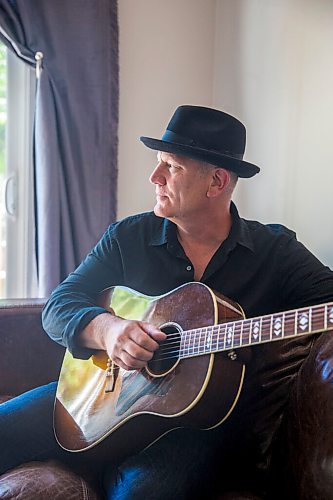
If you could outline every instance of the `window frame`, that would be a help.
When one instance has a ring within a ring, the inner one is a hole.
[[[6,137],[6,178],[4,190],[6,221],[6,298],[13,298],[38,297],[36,256],[35,247],[34,196],[33,149],[33,128],[35,108],[36,77],[34,68],[20,60],[16,55],[7,49],[7,114]]]

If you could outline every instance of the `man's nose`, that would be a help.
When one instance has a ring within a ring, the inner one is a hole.
[[[151,183],[155,184],[164,185],[165,183],[165,177],[163,173],[163,169],[161,163],[157,163],[159,164],[156,166],[149,179]]]

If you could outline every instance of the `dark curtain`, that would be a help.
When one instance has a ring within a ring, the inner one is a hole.
[[[118,81],[118,32],[116,0],[0,0],[0,38],[26,63],[36,65],[35,53],[42,52],[42,70],[37,82],[34,139],[34,152],[38,283],[40,296],[47,297],[52,289],[70,272],[76,267],[116,215],[117,169]]]

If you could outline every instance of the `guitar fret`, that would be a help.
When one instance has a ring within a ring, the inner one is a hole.
[[[207,334],[207,327],[203,329],[204,336],[203,337],[202,341],[200,345],[200,352],[201,354],[205,353],[205,349]]]
[[[213,329],[212,342],[212,352],[216,352],[218,349],[218,344],[219,328],[217,324]]]
[[[261,328],[260,338],[261,342],[265,342],[270,340],[270,317],[263,317],[261,320],[261,324],[260,328]]]
[[[203,352],[206,353],[207,353],[207,346],[211,345],[210,344],[210,329],[211,328],[207,327],[205,329],[205,335],[203,347]]]
[[[211,352],[212,340],[212,333],[211,328],[207,328],[207,334],[205,338],[205,351],[203,352],[207,353]]]
[[[189,355],[189,339],[188,341],[191,332],[186,332],[185,339],[185,344],[184,355],[187,356]]]
[[[226,324],[221,324],[219,330],[222,331],[222,338],[219,338],[219,348],[220,350],[224,350],[225,349],[226,335]]]
[[[251,317],[249,325],[249,346],[252,342],[252,323],[253,319]]]
[[[324,318],[324,328],[327,329],[327,325],[328,317],[327,319],[328,313],[328,309],[327,305],[325,305]]]
[[[203,354],[204,352],[205,341],[207,329],[207,327],[205,327],[201,329],[200,340],[199,350],[199,354]]]
[[[197,346],[196,353],[199,354],[201,353],[201,349],[200,351],[201,345],[201,340],[202,332],[203,328],[200,328],[199,330],[199,334],[197,338]]]
[[[326,328],[330,330],[332,329],[333,321],[333,308],[332,304],[328,304],[326,305],[325,318],[326,324]]]
[[[311,333],[312,329],[312,306],[309,311],[309,333]]]
[[[325,331],[329,330],[333,330],[333,303],[319,305],[274,314],[229,322],[182,332],[179,353],[180,357],[192,357],[196,355],[222,351],[226,351],[244,346],[260,344],[265,342]]]
[[[225,348],[230,348],[230,350],[233,346],[234,330],[234,323],[232,323],[226,326],[225,343]]]
[[[289,312],[284,314],[284,338],[289,338],[294,336],[295,334],[295,326],[296,322],[295,317],[295,312]]]
[[[272,340],[274,340],[279,338],[283,338],[283,315],[281,314],[274,314],[272,317],[272,333],[273,331]]]
[[[254,319],[252,320],[251,321],[251,344],[254,343],[259,343],[261,339],[261,319]]]
[[[308,308],[299,311],[298,313],[297,330],[297,334],[302,334],[309,333],[310,329],[308,328],[310,327],[309,310]]]
[[[186,343],[185,338],[186,340],[187,331],[183,331],[185,332],[182,332],[180,344],[179,353],[179,357],[181,358],[185,357],[185,349]]]
[[[238,321],[234,324],[234,328],[233,343],[232,347],[239,347],[241,344],[241,339],[243,323]]]
[[[191,354],[191,346],[192,332],[190,332],[187,339],[187,352],[188,356],[191,356],[192,352]]]
[[[243,324],[242,339],[241,346],[245,346],[250,344],[250,331],[251,321],[249,320],[245,320]]]
[[[190,354],[194,356],[195,352],[194,350],[195,348],[195,344],[196,336],[194,331],[190,336],[190,343],[189,348]]]
[[[215,350],[218,351],[219,347],[220,335],[220,328],[218,324],[215,328],[216,329],[216,333],[215,338],[216,346]]]
[[[190,347],[191,335],[192,333],[193,332],[189,331],[186,336],[186,356],[190,356],[191,352],[190,354]]]
[[[203,328],[201,328],[197,330],[198,334],[196,338],[196,354],[200,354],[201,352],[201,343]]]
[[[326,328],[327,328],[326,317],[327,306],[314,306],[316,307],[312,307],[311,320],[311,331],[316,332],[321,331]]]

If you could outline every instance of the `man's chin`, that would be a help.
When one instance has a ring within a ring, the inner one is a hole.
[[[164,213],[159,206],[155,206],[153,210],[155,215],[159,217],[164,217]]]
[[[153,210],[155,215],[159,217],[162,217],[167,218],[169,215],[167,210],[159,205],[160,204],[156,204]]]

